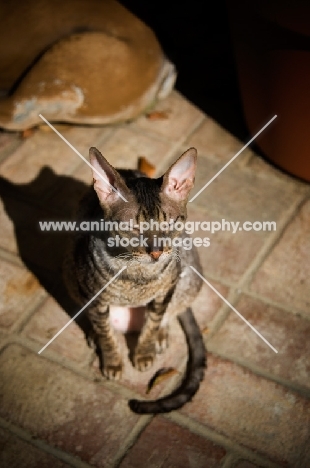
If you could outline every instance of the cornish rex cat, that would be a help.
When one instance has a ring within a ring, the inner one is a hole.
[[[138,310],[145,307],[145,318],[133,359],[134,366],[142,372],[152,366],[156,352],[161,352],[168,346],[168,329],[171,319],[177,316],[185,333],[189,350],[189,357],[186,374],[182,383],[172,394],[154,401],[143,401],[131,400],[129,404],[132,410],[138,413],[155,413],[166,412],[179,408],[192,398],[197,391],[204,374],[206,352],[201,334],[190,307],[201,286],[201,280],[189,266],[201,271],[198,255],[195,249],[175,248],[172,241],[179,238],[179,244],[185,236],[174,227],[174,223],[187,220],[186,205],[189,193],[194,183],[197,153],[194,148],[188,149],[161,178],[151,179],[137,171],[114,169],[95,147],[90,152],[94,183],[80,203],[78,219],[94,221],[102,219],[117,223],[107,232],[76,232],[65,265],[66,281],[72,297],[81,305],[85,304],[124,267],[127,268],[89,305],[88,314],[95,334],[98,347],[102,355],[103,367],[102,372],[109,379],[121,379],[123,362],[115,330],[124,320],[133,325]],[[164,233],[153,229],[156,222],[161,223],[166,221],[171,223]],[[141,236],[138,227],[151,220],[155,223]],[[165,246],[158,247],[158,237],[164,236],[167,241]],[[119,229],[127,224],[133,219],[133,230]]]

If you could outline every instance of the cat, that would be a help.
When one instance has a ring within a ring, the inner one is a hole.
[[[133,363],[138,370],[143,371],[151,367],[157,354],[167,349],[169,323],[177,315],[184,331],[188,345],[189,356],[186,374],[182,383],[172,394],[153,401],[129,400],[129,406],[136,413],[159,413],[172,411],[181,407],[195,395],[203,378],[206,364],[206,352],[202,336],[190,306],[201,288],[202,280],[190,267],[202,272],[197,250],[173,247],[172,240],[178,238],[181,242],[185,234],[175,228],[177,221],[185,222],[187,215],[186,205],[189,193],[194,184],[197,155],[196,149],[191,148],[181,155],[162,177],[154,179],[149,178],[139,171],[114,169],[96,148],[90,148],[90,157],[94,183],[84,196],[79,206],[78,220],[101,220],[128,223],[133,220],[133,229],[120,231],[114,225],[110,231],[94,232],[76,232],[64,264],[65,280],[72,298],[81,305],[85,305],[110,280],[125,266],[124,270],[89,306],[87,311],[102,359],[102,372],[109,379],[120,379],[123,365],[122,358],[115,330],[118,322],[126,321],[133,324],[139,320],[138,314],[143,306],[145,317],[134,354]],[[140,225],[151,220],[159,222],[174,220],[163,236],[172,243],[158,248],[158,238],[162,234],[151,228],[143,233],[142,243],[132,248],[129,240],[141,238]],[[129,247],[123,247],[114,241],[118,235],[124,242]]]

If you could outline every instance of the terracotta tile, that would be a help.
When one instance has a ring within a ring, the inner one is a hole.
[[[176,91],[173,91],[168,98],[162,101],[158,102],[154,109],[150,110],[151,114],[157,112],[162,113],[168,118],[149,118],[146,116],[139,117],[132,125],[137,127],[141,131],[147,130],[151,133],[160,135],[174,142],[187,136],[203,117],[203,113],[183,96]]]
[[[267,305],[260,301],[247,296],[242,296],[235,307],[278,351],[276,355],[233,311],[216,335],[210,340],[209,345],[213,351],[223,354],[228,357],[237,359],[257,365],[264,371],[304,386],[310,388],[310,345],[309,341],[310,323],[301,317]]]
[[[13,326],[17,320],[21,319],[25,311],[30,308],[35,306],[40,296],[43,296],[44,292],[40,286],[37,280],[31,273],[24,269],[1,260],[0,263],[0,294],[1,298],[0,307],[0,327],[5,328],[9,328]]]
[[[8,158],[0,165],[0,174],[7,179],[16,184],[23,184],[28,183],[37,178],[43,167],[49,166],[52,171],[57,174],[67,173],[73,168],[78,166],[80,162],[79,156],[56,134],[52,131],[48,133],[38,131],[30,138]],[[72,127],[61,133],[84,157],[88,156],[88,149],[97,141],[104,130],[95,128]],[[41,190],[47,193],[53,188],[53,181],[50,177],[48,180],[41,178]],[[38,183],[34,187],[33,193],[40,188]]]
[[[0,367],[2,378],[0,384],[1,405],[0,413],[3,418],[29,431],[33,436],[38,437],[67,452],[72,453],[85,461],[89,461],[100,451],[102,459],[108,467],[116,453],[122,446],[124,440],[132,430],[138,419],[129,409],[126,400],[118,396],[102,386],[83,379],[71,372],[21,347],[13,345],[6,348],[0,356]]]
[[[204,283],[201,290],[199,294],[195,300],[192,305],[193,310],[198,323],[201,329],[202,330],[206,328],[214,318],[217,313],[222,306],[223,303],[221,298],[210,288]],[[214,287],[219,293],[225,297],[228,295],[229,289],[216,281],[210,280],[210,281]]]
[[[2,160],[14,151],[21,145],[22,145],[23,141],[20,136],[20,133],[16,132],[11,132],[1,131],[0,129],[0,161]]]
[[[218,159],[224,162],[228,161],[248,142],[241,142],[226,130],[219,125],[219,124],[209,117],[206,117],[203,122],[185,143],[188,147],[192,146],[197,149],[199,157],[204,156]],[[236,163],[237,165],[252,153],[251,149],[247,148],[236,158]]]
[[[286,182],[287,185],[293,185],[306,188],[307,184],[283,172],[266,159],[261,156],[257,155],[253,153],[252,158],[250,158],[246,165],[252,171],[262,176],[269,178],[274,178],[281,179]]]
[[[234,464],[234,468],[259,468],[263,466],[264,465],[260,465],[254,464],[253,463],[246,460],[240,460],[235,466]]]
[[[291,222],[273,250],[258,271],[251,286],[251,290],[255,291],[269,298],[278,303],[302,312],[310,318],[310,289],[309,285],[310,269],[310,201],[307,201],[300,210],[296,217]]]
[[[93,180],[91,172],[91,170],[87,164],[83,163],[73,172],[72,177],[82,182],[87,185],[87,186],[92,184]]]
[[[2,152],[8,145],[12,144],[12,142],[16,141],[16,139],[20,140],[19,133],[15,132],[9,132],[1,130],[0,131],[0,152]]]
[[[167,154],[171,151],[172,144],[159,139],[150,135],[147,135],[140,130],[136,131],[129,125],[123,125],[116,129],[115,131],[98,149],[108,161],[112,165],[117,168],[136,169],[138,162],[138,157],[144,156],[148,161],[156,167],[165,159]]]
[[[0,428],[0,464],[2,468],[20,468],[24,467],[39,468],[65,468],[71,466],[54,457],[50,454],[45,452],[25,441],[20,439],[13,434]]]
[[[121,463],[120,468],[143,468],[146,466],[149,468],[156,468],[160,466],[161,468],[182,467],[187,468],[191,467],[200,468],[218,468],[225,455],[225,449],[202,437],[192,433],[188,430],[160,417],[156,417],[144,431],[136,443],[129,452]]]
[[[204,274],[214,276],[224,281],[237,282],[254,259],[263,244],[265,236],[269,236],[267,232],[243,231],[237,230],[235,234],[231,231],[218,231],[213,233],[209,231],[201,229],[192,234],[192,237],[209,238],[210,242],[209,248],[202,246],[198,248]],[[210,213],[207,208],[203,211],[190,206],[188,220],[200,222],[219,222],[222,226],[222,219],[228,219]],[[206,289],[209,286],[205,285]]]
[[[23,334],[29,338],[39,343],[43,347],[49,340],[53,338],[58,331],[68,323],[71,318],[59,305],[53,298],[49,298],[35,313],[31,318],[23,330]],[[91,360],[92,350],[88,347],[85,335],[76,322],[72,322],[48,347],[47,349],[55,352],[70,360],[78,362],[82,365]],[[77,307],[76,313],[79,308]]]
[[[235,364],[210,355],[206,377],[194,400],[183,408],[181,412],[222,434],[234,441],[260,453],[281,464],[286,463],[290,466],[306,467],[310,459],[309,436],[310,401],[271,381],[266,380]]]
[[[239,168],[233,162],[195,199],[193,203],[209,210],[217,213],[226,219],[234,221],[278,221],[282,214],[294,201],[298,195],[298,187],[290,186],[283,180],[271,177],[267,179],[259,174],[246,168]],[[216,162],[210,158],[204,157],[198,158],[198,168],[196,176],[195,186],[191,193],[190,199],[223,168],[223,163]]]

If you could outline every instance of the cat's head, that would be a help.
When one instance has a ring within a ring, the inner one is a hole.
[[[104,220],[116,222],[119,229],[113,228],[110,233],[108,247],[114,256],[137,260],[144,263],[162,262],[177,252],[174,239],[181,236],[180,224],[184,223],[187,215],[186,208],[189,193],[194,184],[197,158],[197,152],[195,148],[190,148],[177,159],[161,178],[153,179],[143,177],[141,173],[136,174],[132,171],[118,170],[111,166],[108,162],[96,148],[90,148],[90,160],[93,170],[94,187],[104,214]],[[130,229],[120,229],[126,226],[125,222]]]

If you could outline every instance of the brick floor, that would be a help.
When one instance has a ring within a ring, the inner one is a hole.
[[[1,293],[0,314],[0,327],[5,329],[13,327],[16,323],[21,320],[27,310],[30,310],[33,306],[44,293],[37,280],[37,278],[24,268],[6,262],[0,261],[0,289]]]
[[[108,463],[114,457],[114,453],[121,447],[124,439],[133,429],[138,417],[130,412],[126,400],[114,394],[109,390],[92,382],[85,381],[71,372],[33,353],[22,347],[11,345],[4,350],[0,358],[0,366],[2,378],[0,386],[1,404],[0,415],[7,420],[27,430],[34,436],[45,440],[52,445],[74,454],[86,461],[90,461],[100,449],[101,457]]]
[[[214,351],[228,357],[259,366],[262,371],[306,387],[310,389],[310,345],[309,341],[310,327],[310,322],[299,315],[293,314],[267,304],[259,300],[243,295],[236,305],[237,310],[279,351],[277,355],[232,311],[222,327],[208,344]]]
[[[36,311],[28,322],[23,331],[23,335],[32,340],[38,343],[43,347],[59,330],[67,324],[68,320],[68,316],[55,300],[49,297]],[[73,322],[49,346],[49,351],[53,351],[63,356],[70,361],[75,361],[82,364],[91,360],[92,351],[88,346],[83,332],[76,322]],[[76,313],[79,309],[77,305]]]
[[[191,432],[169,421],[156,417],[145,430],[122,462],[119,468],[142,468],[146,467],[154,468],[160,466],[163,468],[174,467],[189,467],[202,468],[206,467],[211,468],[220,466],[221,462],[226,454],[226,450],[222,447],[216,445],[210,441]]]
[[[251,290],[259,293],[282,305],[304,313],[310,318],[310,290],[309,286],[310,268],[310,201],[307,201],[300,210],[288,226],[278,244],[266,260],[258,271],[251,286]]]
[[[209,186],[187,207],[191,221],[277,221],[276,232],[251,231],[199,232],[193,235],[210,238],[210,246],[199,249],[205,277],[279,351],[276,355],[205,283],[193,307],[208,348],[208,366],[205,379],[194,399],[181,410],[168,416],[140,417],[130,412],[126,401],[134,395],[147,398],[145,392],[148,381],[157,369],[163,366],[175,366],[182,374],[186,355],[185,341],[179,326],[174,327],[169,351],[157,360],[153,369],[143,374],[132,368],[123,342],[126,365],[122,382],[109,383],[100,375],[98,358],[86,344],[84,321],[72,324],[39,356],[38,351],[66,322],[77,309],[69,299],[62,282],[61,268],[67,237],[65,233],[53,235],[38,231],[39,220],[69,219],[77,201],[91,179],[90,168],[54,133],[44,127],[23,140],[18,133],[0,131],[0,374],[0,466],[7,467],[98,467],[119,468],[146,466],[180,468],[216,467],[231,468],[279,467],[306,468],[310,467],[310,359],[309,336],[310,192],[308,185],[280,172],[247,149]],[[87,158],[89,146],[96,146],[113,165],[135,168],[139,156],[147,157],[160,175],[188,146],[197,146],[199,155],[197,178],[193,196],[243,145],[178,93],[174,91],[170,97],[158,105],[155,116],[142,116],[130,123],[106,127],[57,126],[58,130]],[[155,398],[176,386],[179,375],[163,382],[153,389],[149,398]]]
[[[242,460],[238,462],[235,466],[235,468],[257,468],[260,466],[258,465],[257,465],[245,460]]]
[[[187,145],[195,147],[200,155],[219,160],[226,163],[228,161],[243,147],[243,144],[219,125],[212,119],[207,117],[190,137],[186,142]],[[239,163],[245,159],[243,158],[248,158],[251,150],[247,148],[238,158],[236,162]],[[218,144],[220,140],[221,144]]]
[[[71,466],[61,461],[55,457],[20,439],[11,433],[0,428],[0,466],[3,468],[21,468],[25,467],[40,468],[65,468]],[[19,454],[19,459],[17,459],[16,454]]]
[[[310,401],[273,382],[267,380],[229,361],[220,359],[209,354],[208,367],[205,379],[198,394],[193,401],[184,407],[181,412],[222,434],[227,436],[236,442],[266,455],[278,463],[291,466],[306,466],[310,456],[309,435],[310,411]]]

